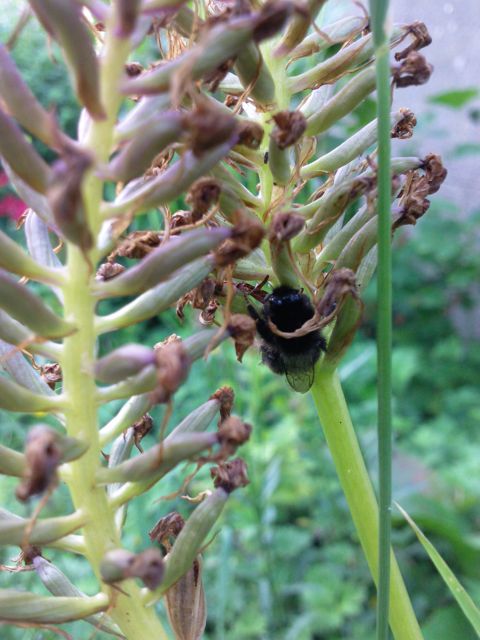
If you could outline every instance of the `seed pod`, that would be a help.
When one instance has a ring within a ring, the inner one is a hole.
[[[58,540],[78,529],[85,524],[85,516],[75,513],[70,515],[36,520],[32,530],[29,534],[28,540],[31,545],[45,546]],[[0,545],[21,545],[25,539],[25,532],[30,530],[31,525],[31,521],[28,519],[21,518],[9,512],[4,509],[0,509]]]
[[[321,244],[326,234],[343,212],[349,203],[365,193],[371,191],[375,184],[375,178],[361,175],[341,181],[326,191],[324,195],[317,201],[317,209],[314,216],[307,222],[303,231],[294,241],[293,245],[295,251],[302,253],[306,253],[311,249]]]
[[[184,294],[197,286],[211,272],[213,265],[213,257],[207,256],[191,262],[175,272],[170,279],[140,295],[134,300],[118,310],[108,315],[98,317],[96,323],[96,331],[101,334],[123,327],[138,323],[144,320],[157,315],[177,302]]]
[[[28,350],[33,353],[37,353],[51,359],[57,359],[61,351],[61,346],[55,343],[41,340],[35,344],[35,338],[29,330],[0,309],[0,339],[11,345],[28,344]]]
[[[15,173],[3,156],[2,163],[11,185],[12,185],[17,193],[27,206],[32,208],[42,220],[51,227],[53,231],[56,231],[56,226],[53,219],[53,214],[51,210],[46,196],[33,189]]]
[[[52,284],[60,285],[64,282],[64,278],[60,272],[43,267],[25,253],[21,247],[2,231],[0,231],[0,267],[1,267],[13,273],[29,278]]]
[[[109,402],[113,400],[127,398],[133,395],[142,394],[154,390],[157,384],[157,372],[155,366],[151,365],[144,368],[137,374],[120,382],[111,385],[106,387],[97,388],[97,396],[99,402],[104,403]]]
[[[177,436],[168,442],[159,443],[144,453],[131,459],[125,461],[115,467],[98,469],[96,475],[96,481],[100,484],[107,484],[119,482],[133,482],[155,478],[159,478],[165,475],[181,461],[190,459],[218,442],[218,434],[206,433],[185,433]]]
[[[0,445],[0,473],[5,475],[19,477],[23,476],[25,469],[25,456],[18,452],[2,445]]]
[[[240,51],[235,61],[234,69],[244,87],[249,89],[249,96],[262,106],[267,106],[273,103],[275,99],[275,83],[259,49],[255,44],[250,42],[246,44]]]
[[[123,380],[127,377],[132,376],[138,373],[147,366],[155,364],[155,354],[153,349],[135,344],[127,344],[113,351],[109,354],[98,360],[95,365],[95,376],[97,380],[107,383],[114,383]]]
[[[156,285],[170,276],[177,269],[207,253],[231,235],[231,230],[224,228],[202,229],[183,234],[179,237],[173,237],[169,241],[150,252],[139,264],[129,269],[111,281],[96,283],[95,288],[97,295],[102,298],[114,296],[132,295],[146,290]]]
[[[75,620],[80,620],[106,609],[108,605],[108,595],[101,593],[92,597],[46,597],[23,591],[6,590],[0,590],[0,618],[3,623],[20,623],[36,625],[51,624],[59,624]]]
[[[310,27],[326,0],[307,0],[305,8],[298,8],[296,12],[280,42],[274,50],[274,56],[284,56],[291,52],[291,50],[303,41]]]
[[[372,34],[367,34],[349,45],[342,48],[339,52],[313,67],[302,73],[289,79],[288,84],[290,91],[296,93],[311,88],[334,82],[347,72],[357,67],[360,67],[373,58],[375,50]],[[408,27],[404,26],[400,27],[396,26],[389,38],[390,46],[395,46],[405,35]]]
[[[300,171],[301,177],[307,179],[318,176],[324,173],[332,172],[352,161],[363,153],[372,145],[376,143],[377,139],[377,120],[375,119],[334,149],[311,163],[304,166]],[[409,137],[408,132],[412,131],[411,127],[415,125],[416,121],[411,111],[407,109],[401,109],[391,115],[391,124],[394,130],[392,137],[399,137],[400,130],[398,127],[403,126],[408,122],[410,124],[404,134],[400,134],[403,137]]]
[[[187,151],[180,159],[159,175],[146,181],[135,181],[129,184],[113,203],[107,203],[102,206],[102,213],[106,218],[118,216],[127,211],[135,213],[165,204],[175,199],[190,187],[193,182],[201,176],[209,172],[220,160],[226,156],[237,140],[236,136],[227,142],[217,146],[197,157],[193,152]]]
[[[35,393],[42,395],[55,395],[53,391],[46,382],[25,357],[21,351],[0,339],[0,368],[3,368],[11,377],[17,383]]]
[[[115,141],[117,143],[135,139],[139,135],[143,135],[147,134],[151,127],[157,123],[159,118],[166,114],[165,110],[170,108],[170,97],[167,93],[162,95],[142,97],[136,104],[123,118],[117,125],[115,131]]]
[[[0,93],[6,111],[18,121],[20,125],[33,134],[48,146],[56,146],[55,137],[60,134],[55,125],[53,117],[39,103],[22,77],[7,49],[4,45],[0,45]]]
[[[165,594],[166,608],[169,622],[175,634],[176,640],[201,640],[206,624],[206,602],[202,579],[202,559],[198,555],[192,566]]]
[[[31,145],[26,140],[23,133],[13,119],[9,116],[0,108],[0,153],[2,157],[8,164],[13,172],[31,188],[37,192],[42,194],[46,192],[50,174],[50,170],[48,166]]]
[[[32,330],[37,336],[47,338],[57,338],[66,336],[74,332],[75,328],[70,324],[55,314],[33,293],[25,286],[20,284],[4,271],[0,269],[0,308],[4,309],[10,316]]]
[[[71,597],[86,598],[88,597],[75,586],[60,569],[40,555],[37,555],[33,558],[32,563],[36,572],[43,584],[51,594],[57,597]],[[106,614],[95,614],[82,619],[98,629],[119,638],[125,638],[118,627]]]
[[[100,431],[100,444],[102,447],[131,426],[137,420],[151,408],[151,404],[148,394],[132,396],[123,406],[114,418],[111,419]]]
[[[161,119],[152,123],[150,127],[138,133],[120,152],[109,164],[105,172],[111,178],[119,181],[126,182],[137,176],[142,175],[150,166],[155,156],[162,151],[170,144],[178,140],[183,132],[181,113],[175,111],[163,113]]]
[[[334,44],[350,41],[368,26],[368,18],[361,16],[348,16],[328,25],[322,26],[321,32],[315,32],[305,38],[294,50],[290,55],[290,59],[294,60],[323,51]]]
[[[57,270],[54,274],[59,281],[57,284],[63,283],[63,277],[61,272],[64,267],[53,250],[49,235],[49,228],[36,212],[30,209],[25,212],[25,220],[24,229],[28,250],[33,259],[39,264]]]
[[[306,135],[317,135],[328,129],[339,120],[343,117],[348,114],[374,90],[376,81],[375,78],[375,68],[370,66],[359,73],[336,93],[320,110],[307,118],[307,124]]]
[[[60,45],[68,65],[77,96],[94,120],[105,118],[105,113],[100,101],[99,90],[99,76],[97,59],[93,47],[87,27],[82,20],[81,7],[75,0],[29,0],[29,2],[46,31],[57,40]]]
[[[56,395],[43,395],[29,391],[29,390],[4,376],[0,376],[0,408],[15,412],[35,413],[42,412],[53,412],[63,407],[63,397]]]

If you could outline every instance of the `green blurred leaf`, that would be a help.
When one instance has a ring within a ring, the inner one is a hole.
[[[398,503],[395,504],[410,525],[435,566],[448,587],[453,596],[478,635],[480,636],[480,611],[464,588],[430,541],[427,538],[407,513]]]
[[[479,90],[475,88],[468,88],[461,90],[453,90],[437,94],[429,97],[429,102],[435,104],[446,106],[455,109],[460,109],[474,99],[479,95]]]

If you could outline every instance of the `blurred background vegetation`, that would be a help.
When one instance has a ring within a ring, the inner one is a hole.
[[[251,485],[235,494],[203,559],[208,609],[207,640],[370,640],[374,635],[375,593],[309,396],[292,394],[284,381],[259,365],[259,354],[249,352],[240,366],[229,344],[204,362],[195,363],[188,384],[180,387],[170,425],[174,425],[221,385],[231,385],[236,391],[235,411],[255,426],[251,440],[241,451],[248,462]],[[478,390],[480,352],[474,318],[478,303],[471,285],[479,275],[478,251],[480,208],[466,218],[460,206],[437,195],[427,216],[396,239],[394,261],[394,357],[395,499],[408,511],[434,543],[475,600],[480,602],[480,506],[479,445],[476,439],[480,417]],[[394,545],[427,640],[469,640],[475,636],[406,523],[394,512]],[[340,371],[354,421],[373,478],[376,470],[376,380],[373,282],[367,292],[363,326]],[[54,106],[61,125],[74,136],[78,112],[60,59],[31,20],[12,51],[32,90],[45,106]],[[135,501],[129,508],[124,545],[137,551],[148,544],[148,532],[158,519],[174,508],[186,515],[192,507],[181,498],[167,502],[160,498],[179,489],[185,473],[174,472],[151,492]],[[102,350],[130,341],[152,344],[172,333],[188,335],[197,320],[190,314],[181,326],[173,309],[157,319],[103,338]],[[46,553],[85,593],[94,593],[97,586],[86,561],[50,550]],[[21,448],[30,418],[1,413],[0,438],[4,445]],[[374,102],[369,99],[323,143],[328,148],[373,118]],[[428,115],[417,114],[420,128],[429,127],[436,108],[467,109],[470,100],[465,92],[453,91],[433,98]],[[0,226],[17,238],[14,221],[19,209],[8,186],[0,187]],[[0,586],[44,590],[34,573],[1,573]],[[25,516],[32,507],[18,504],[13,497],[14,481],[1,477],[0,503]],[[52,632],[2,627],[0,634],[6,640],[53,639]],[[64,511],[67,492],[58,489],[43,514],[50,515]],[[91,628],[81,622],[68,627],[75,640],[91,637]],[[190,485],[191,496],[210,485],[206,469]],[[158,227],[160,217],[155,212],[139,221],[139,228]],[[0,561],[7,566],[19,550],[2,547]],[[4,18],[0,26],[0,37],[5,43],[13,22]],[[102,410],[103,424],[121,405],[112,403]],[[155,409],[153,415],[158,426],[163,409]],[[458,149],[458,153],[478,152],[478,148]],[[414,139],[407,153],[416,151]]]

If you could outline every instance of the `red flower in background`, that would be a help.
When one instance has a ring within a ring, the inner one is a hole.
[[[2,171],[0,171],[0,197],[0,217],[8,217],[16,221],[21,217],[27,206],[21,199],[14,195],[3,190],[9,183],[7,175]]]

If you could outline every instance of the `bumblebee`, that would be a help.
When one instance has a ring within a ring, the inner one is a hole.
[[[261,338],[261,349],[262,361],[276,374],[285,375],[290,386],[297,392],[306,393],[312,385],[314,380],[314,367],[322,353],[326,351],[326,341],[317,328],[306,335],[292,338],[287,338],[274,334],[269,325],[269,320],[282,332],[290,333],[300,328],[308,320],[314,316],[315,310],[308,296],[302,292],[287,286],[279,286],[264,298],[261,314],[251,305],[247,306],[249,313],[256,323],[257,331]]]

